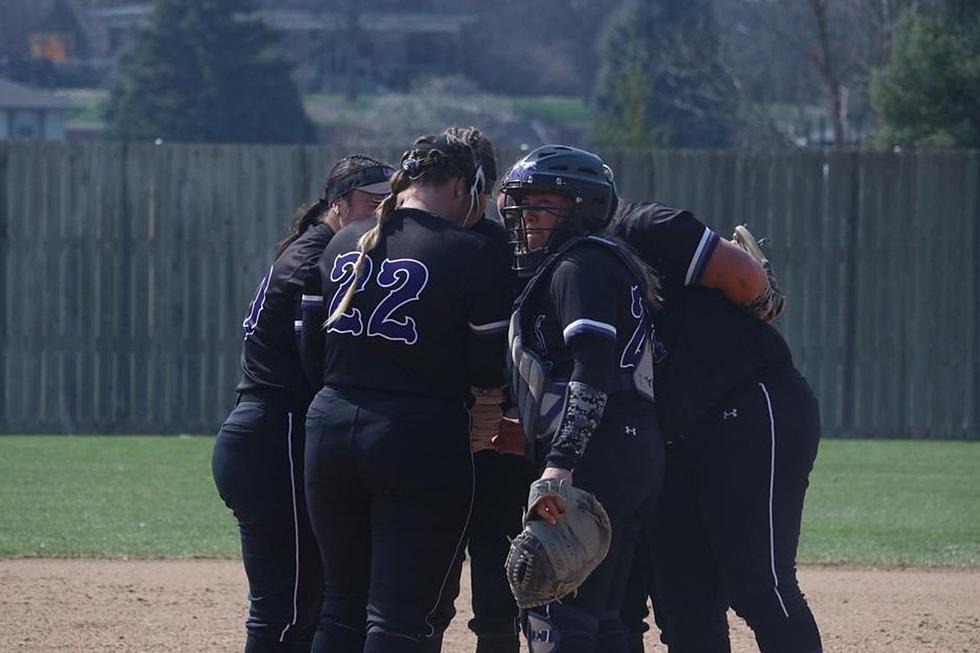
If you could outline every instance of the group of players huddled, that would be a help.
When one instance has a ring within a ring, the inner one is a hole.
[[[671,653],[730,652],[727,612],[730,607],[750,626],[762,653],[819,653],[821,637],[796,579],[795,561],[804,497],[819,438],[818,404],[772,322],[783,305],[773,277],[746,251],[718,235],[687,211],[617,197],[612,171],[596,154],[563,145],[543,145],[512,165],[499,179],[493,144],[478,129],[453,127],[417,140],[394,167],[365,155],[346,156],[331,169],[319,200],[296,211],[292,235],[281,243],[244,320],[243,371],[235,407],[217,434],[212,471],[220,495],[238,520],[250,602],[245,652],[438,652],[454,611],[464,556],[469,557],[477,653],[517,653],[522,632],[532,653],[640,653],[650,597],[661,639]],[[558,524],[565,506],[549,494],[527,507],[528,487],[539,478],[587,491],[604,507],[612,535],[604,559],[573,592],[544,605],[517,609],[504,563],[525,519]]]

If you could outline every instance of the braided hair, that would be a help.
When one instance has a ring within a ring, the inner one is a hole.
[[[277,245],[275,258],[281,256],[285,249],[308,229],[322,221],[325,214],[331,210],[334,201],[347,196],[350,190],[343,190],[341,182],[357,172],[371,168],[387,166],[384,162],[363,154],[355,153],[342,158],[331,168],[325,181],[320,197],[317,201],[303,204],[297,208],[291,221],[291,233]]]
[[[327,326],[348,311],[356,293],[368,256],[381,242],[386,224],[397,207],[399,194],[414,186],[439,186],[461,175],[470,185],[472,198],[478,192],[488,193],[495,180],[495,158],[493,143],[475,127],[466,128],[450,127],[438,136],[424,136],[417,139],[412,147],[404,152],[398,168],[390,180],[391,194],[383,200],[376,210],[376,224],[358,239],[359,254],[354,267],[354,278],[338,306],[328,318],[324,326]],[[474,210],[472,199],[470,213]]]

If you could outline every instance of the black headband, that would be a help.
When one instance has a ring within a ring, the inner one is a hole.
[[[389,181],[395,170],[391,166],[381,164],[358,169],[344,175],[330,184],[324,195],[320,200],[321,205],[325,208],[330,206],[333,201],[358,188]]]

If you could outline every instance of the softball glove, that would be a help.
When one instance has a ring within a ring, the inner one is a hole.
[[[530,489],[527,512],[524,518],[524,530],[512,541],[505,567],[510,586],[518,606],[525,609],[541,606],[557,600],[574,592],[604,559],[608,552],[611,538],[611,525],[605,509],[592,494],[556,479],[534,481]],[[553,525],[537,518],[534,507],[547,496],[555,497],[562,511],[557,517],[557,523]]]
[[[786,299],[778,285],[771,265],[761,246],[765,239],[758,241],[749,230],[746,225],[738,225],[735,229],[731,242],[744,250],[763,267],[767,277],[768,283],[766,288],[760,296],[745,306],[748,311],[763,321],[772,322],[780,315],[784,308]]]

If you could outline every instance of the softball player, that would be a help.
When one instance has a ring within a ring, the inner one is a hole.
[[[275,260],[261,281],[243,324],[242,379],[238,386],[236,406],[221,427],[215,443],[212,460],[213,477],[220,495],[238,520],[242,546],[242,557],[249,584],[250,611],[247,623],[246,653],[309,651],[322,588],[319,558],[307,518],[303,489],[304,413],[313,393],[303,376],[296,342],[295,325],[305,276],[315,272],[314,264],[333,235],[341,226],[371,216],[377,203],[389,191],[388,178],[394,170],[380,161],[361,155],[351,155],[339,161],[329,173],[320,200],[297,210],[293,234],[279,245]]]
[[[459,593],[464,549],[468,551],[470,562],[472,619],[467,626],[477,635],[477,653],[517,653],[519,646],[518,610],[504,574],[504,564],[509,548],[509,539],[519,532],[529,484],[533,480],[534,469],[523,455],[523,437],[508,446],[499,438],[502,392],[481,392],[471,407],[471,447],[474,454],[475,489],[469,529],[444,594],[444,601],[430,620],[439,632],[444,631],[456,613],[454,603]],[[469,229],[498,249],[501,257],[510,259],[510,248],[506,232],[499,221],[482,214]],[[486,177],[486,193],[480,193],[481,206],[485,206],[497,179],[495,152],[485,143],[476,149]],[[519,280],[512,274],[497,281],[511,289],[511,296],[517,296]],[[426,643],[426,653],[437,653],[441,648],[441,637],[432,637]],[[450,128],[446,133],[459,136],[458,128]]]
[[[642,258],[663,274],[665,309],[653,322],[669,353],[656,370],[657,412],[667,443],[664,489],[648,531],[649,561],[638,549],[638,565],[623,613],[634,651],[642,651],[646,596],[653,593],[656,619],[671,653],[726,653],[730,651],[726,613],[729,605],[750,625],[762,653],[818,653],[822,648],[817,626],[797,583],[795,561],[805,492],[817,449],[820,428],[817,403],[806,381],[795,368],[787,344],[767,320],[774,319],[772,285],[761,287],[734,244],[722,240],[690,213],[659,204],[620,202],[608,231],[632,244]],[[652,579],[642,568],[652,562]]]
[[[441,626],[435,619],[468,525],[475,476],[469,442],[471,387],[494,388],[502,386],[506,328],[510,305],[508,287],[499,281],[508,274],[507,260],[481,237],[464,229],[484,213],[488,187],[478,151],[491,145],[475,128],[420,139],[405,153],[391,182],[393,194],[380,205],[375,223],[360,223],[336,234],[318,262],[327,317],[325,332],[303,333],[304,339],[322,337],[324,386],[312,402],[307,416],[306,485],[311,522],[319,546],[324,574],[324,597],[313,651],[420,651],[441,637]]]
[[[505,224],[513,237],[516,268],[525,275],[533,275],[517,301],[511,324],[512,389],[526,432],[531,435],[542,478],[557,478],[593,493],[607,510],[612,526],[612,541],[606,558],[572,596],[526,612],[525,629],[531,652],[589,653],[623,651],[626,643],[617,620],[636,539],[660,484],[663,451],[652,402],[653,359],[656,353],[647,306],[657,288],[646,267],[616,241],[592,236],[607,224],[616,198],[610,172],[596,155],[574,148],[553,145],[538,148],[516,164],[504,177],[501,189]],[[550,496],[533,508],[539,517],[554,523],[560,509]]]
[[[509,550],[509,540],[521,531],[523,514],[529,486],[535,477],[534,467],[524,455],[523,435],[507,438],[500,433],[501,397],[482,397],[472,408],[471,444],[474,456],[476,488],[466,545],[470,561],[472,619],[467,624],[477,637],[476,653],[516,653],[520,650],[518,608],[507,581],[504,566]],[[470,230],[485,238],[509,258],[510,248],[506,232],[500,222],[484,216]],[[446,596],[445,606],[439,609],[437,622],[447,625],[455,614],[454,602],[458,595],[463,556],[459,557]],[[520,281],[513,275],[499,282],[513,289],[511,295],[516,295]],[[440,650],[435,647],[427,650],[433,652]]]

